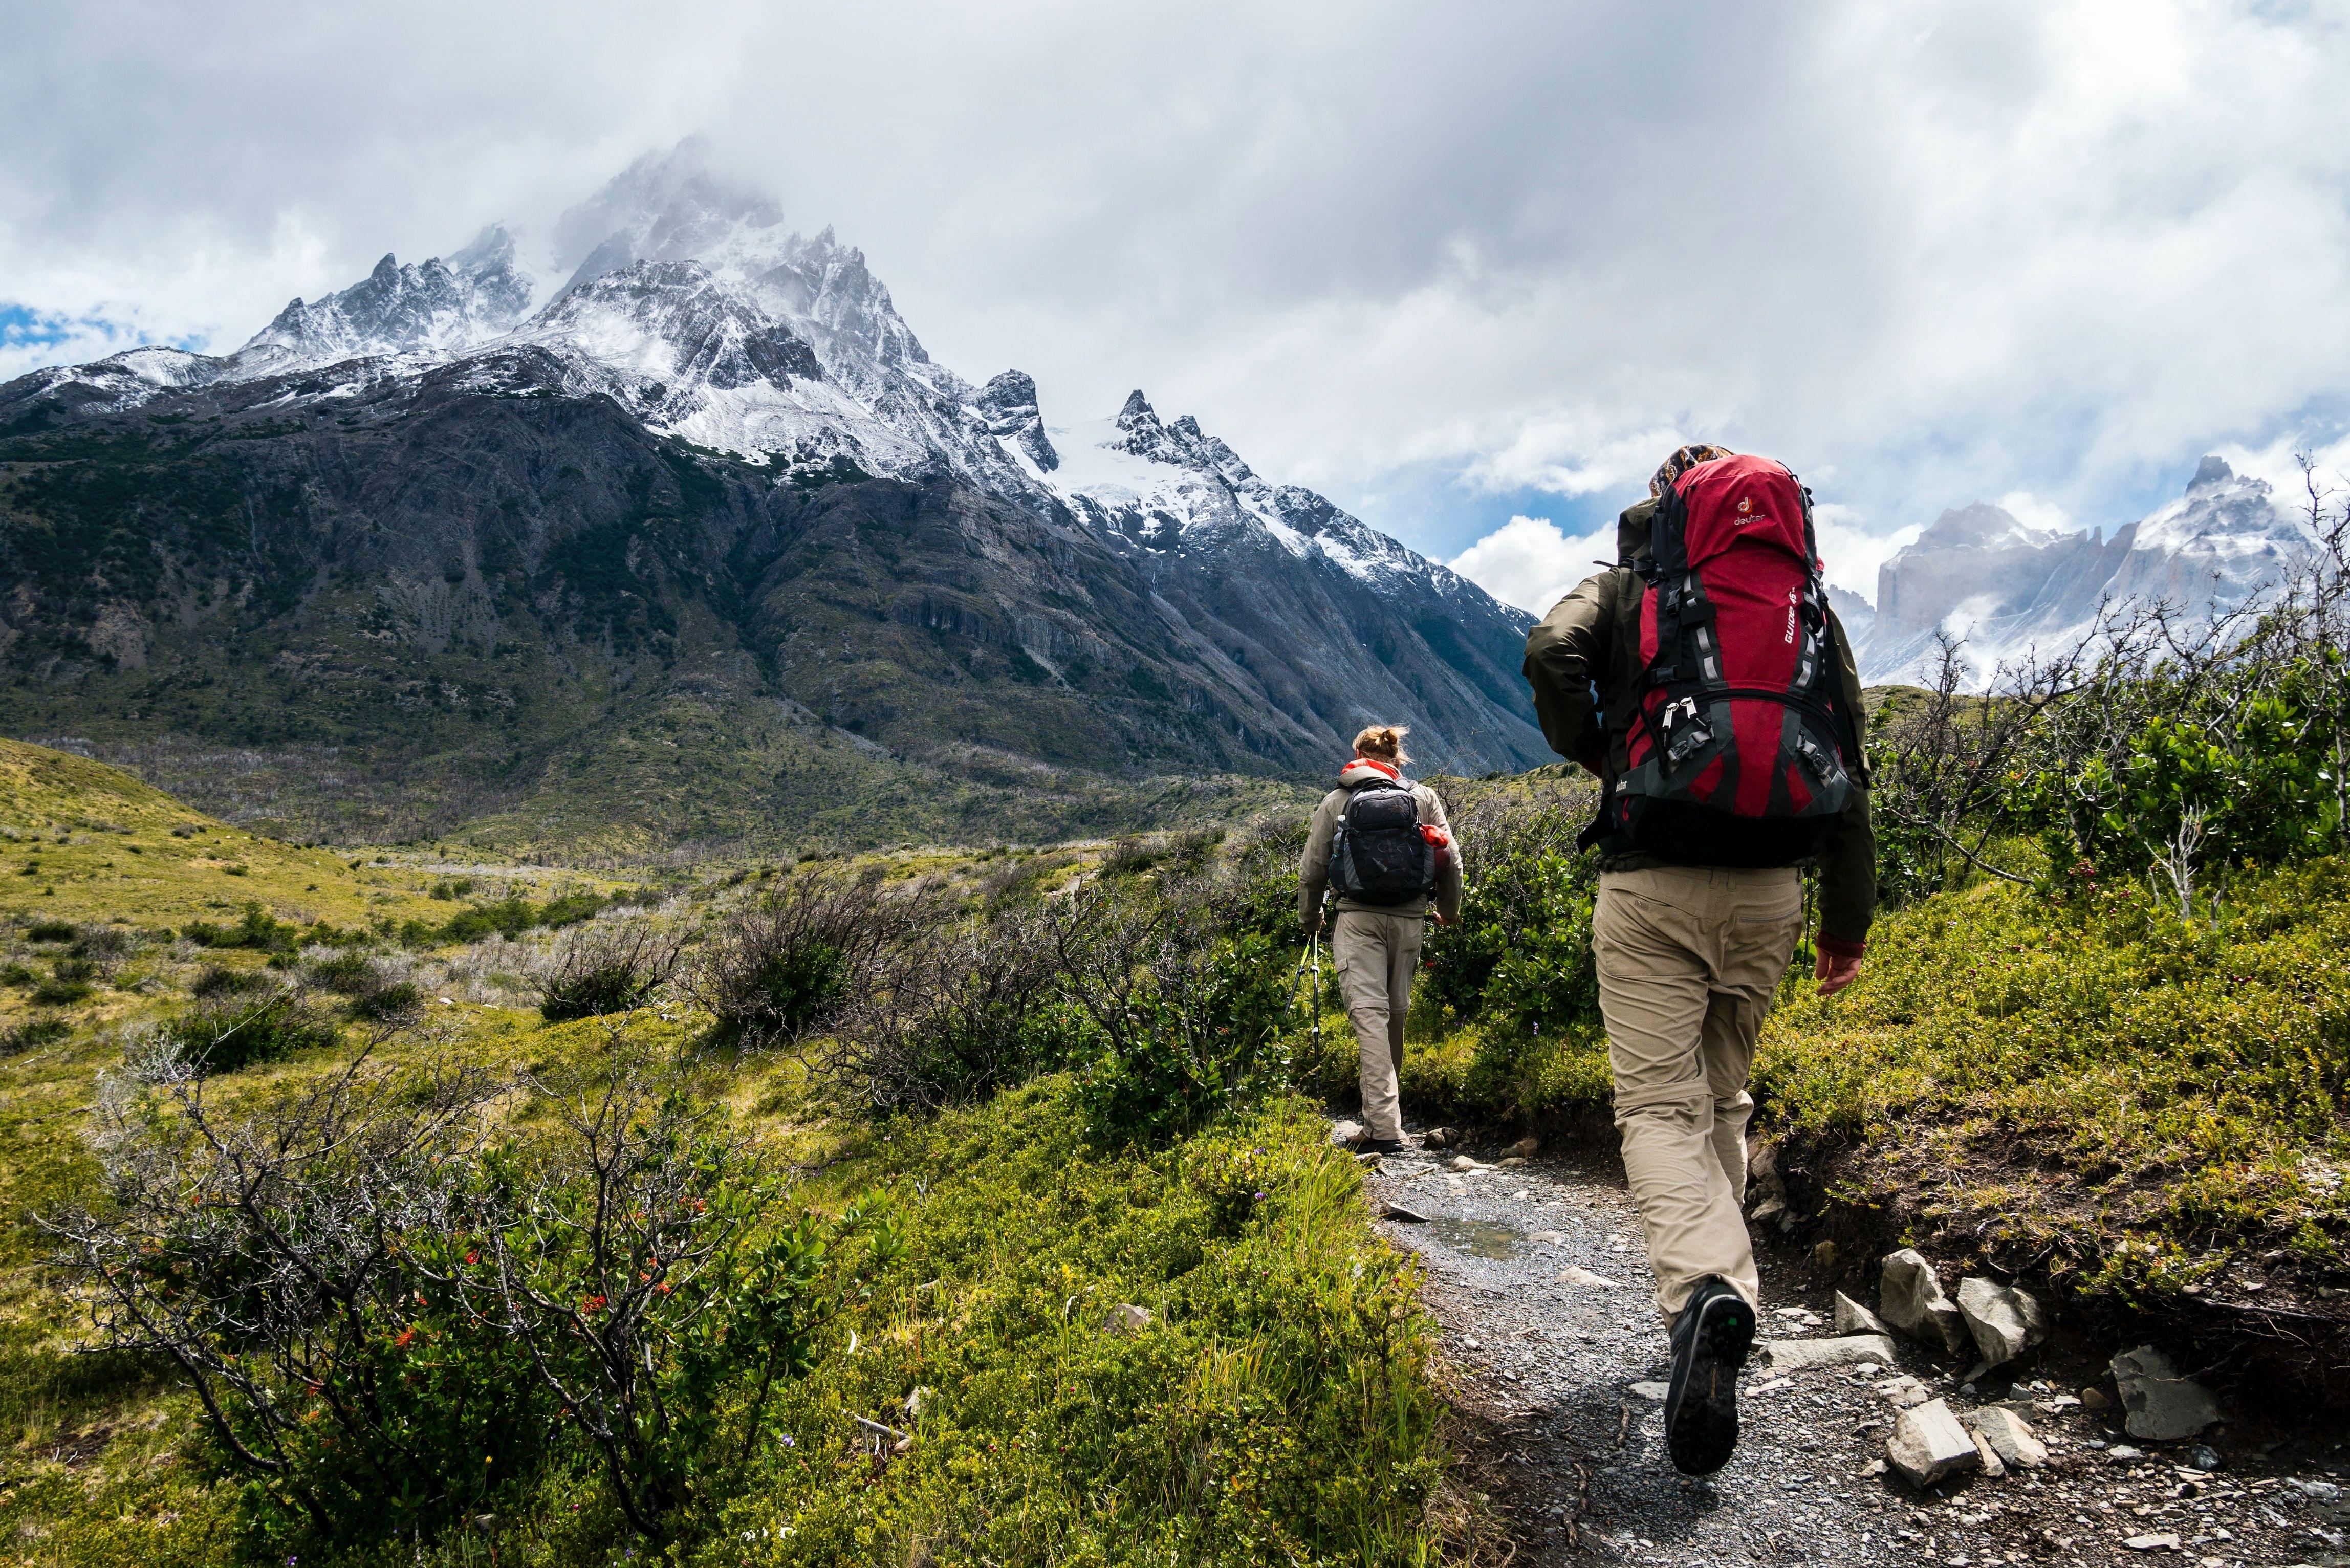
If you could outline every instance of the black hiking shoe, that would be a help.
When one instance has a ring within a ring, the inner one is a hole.
[[[1708,1475],[1721,1469],[1731,1456],[1739,1435],[1735,1382],[1750,1351],[1755,1326],[1754,1312],[1730,1284],[1711,1275],[1700,1283],[1675,1324],[1671,1334],[1671,1376],[1664,1411],[1669,1454],[1676,1469],[1690,1476]]]
[[[1413,1147],[1407,1139],[1388,1139],[1366,1137],[1357,1146],[1359,1152],[1381,1155],[1395,1155],[1409,1151]]]

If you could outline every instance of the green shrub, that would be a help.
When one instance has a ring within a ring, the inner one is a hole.
[[[566,940],[541,980],[540,1012],[550,1023],[623,1012],[642,1004],[675,970],[679,947],[677,939],[640,921],[604,923]]]
[[[35,921],[27,929],[28,940],[37,942],[69,942],[78,935],[78,928],[67,921],[51,919]]]
[[[347,1007],[348,1014],[356,1021],[389,1025],[403,1023],[414,1019],[423,1007],[423,997],[421,988],[413,981],[401,981],[380,983],[352,997]]]
[[[228,1073],[254,1064],[281,1060],[300,1052],[335,1045],[339,1038],[333,1023],[288,993],[279,992],[255,1002],[227,999],[204,1002],[160,1025],[159,1035],[192,1070],[201,1075]]]
[[[240,949],[290,955],[299,944],[300,928],[275,919],[259,902],[248,902],[237,925],[225,927],[201,920],[190,922],[182,928],[179,935],[196,945],[208,948]]]
[[[26,1022],[0,1032],[0,1056],[11,1056],[64,1039],[71,1033],[71,1026],[59,1019],[39,1019]]]
[[[346,950],[307,964],[304,975],[309,984],[342,996],[357,996],[380,988],[384,981],[376,963],[364,952]]]
[[[21,963],[11,962],[0,967],[0,984],[17,986],[29,986],[35,984],[36,978],[35,971]]]
[[[205,966],[192,984],[191,991],[195,997],[208,999],[251,992],[278,989],[265,973],[254,971],[231,969],[218,964]]]
[[[1286,1081],[1289,1059],[1278,1047],[1278,1036],[1290,1013],[1287,966],[1271,941],[1251,931],[1215,940],[1187,925],[1183,913],[1151,901],[1129,901],[1090,888],[1079,894],[1056,933],[1066,985],[1087,1028],[1077,1047],[1093,1058],[1079,1075],[1077,1093],[1093,1136],[1106,1142],[1149,1141],[1190,1132]]]

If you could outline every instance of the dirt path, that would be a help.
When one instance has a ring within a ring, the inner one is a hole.
[[[1613,1161],[1539,1158],[1460,1174],[1444,1168],[1450,1154],[1388,1158],[1369,1181],[1374,1211],[1392,1201],[1426,1218],[1383,1224],[1393,1240],[1428,1262],[1427,1301],[1440,1321],[1471,1474],[1510,1526],[1517,1563],[1636,1562],[1644,1565],[1805,1563],[1979,1565],[1995,1563],[2350,1563],[2350,1455],[2338,1430],[2285,1435],[2240,1423],[2206,1434],[2219,1469],[2191,1469],[2191,1445],[2137,1445],[2074,1399],[2095,1368],[2027,1357],[2015,1381],[1962,1392],[1956,1367],[1904,1345],[1896,1368],[1831,1368],[1773,1376],[1758,1355],[1743,1378],[1741,1449],[1727,1469],[1701,1483],[1679,1478],[1663,1455],[1661,1400],[1666,1345],[1633,1211]],[[1877,1386],[1908,1373],[1960,1412],[1996,1400],[2021,1409],[2053,1451],[2045,1468],[1961,1481],[1921,1495],[1897,1476],[1873,1474],[1896,1410]],[[1796,1263],[1764,1251],[1764,1336],[1790,1339],[1831,1334],[1832,1295]],[[1570,1267],[1602,1276],[1613,1284],[1565,1283]]]

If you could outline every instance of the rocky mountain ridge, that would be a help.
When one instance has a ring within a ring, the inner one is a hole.
[[[2307,536],[2303,523],[2277,501],[2268,482],[2237,472],[2219,456],[2206,456],[2179,498],[2107,535],[2100,528],[2069,532],[2025,524],[2000,506],[1984,502],[1946,511],[1919,537],[1880,566],[1875,603],[1838,590],[1835,603],[1850,634],[1865,681],[1931,683],[1938,665],[1939,635],[1957,638],[1977,684],[2002,665],[2070,648],[2090,631],[2103,605],[2161,600],[2191,614],[2238,607],[2275,586]]]
[[[1189,418],[1164,424],[1139,392],[1098,426],[1047,426],[1030,377],[1009,370],[977,387],[931,360],[854,248],[787,232],[773,204],[720,186],[689,149],[637,165],[558,223],[550,247],[495,229],[445,260],[384,262],[351,288],[286,310],[231,355],[147,348],[0,387],[0,555],[19,585],[0,606],[0,722],[15,732],[124,747],[240,745],[285,792],[305,788],[299,747],[364,754],[378,775],[438,779],[442,794],[525,815],[561,794],[568,819],[611,810],[656,839],[675,827],[598,774],[615,728],[690,722],[702,747],[749,722],[781,748],[823,734],[843,763],[901,769],[899,796],[965,799],[970,787],[1083,797],[1158,777],[1318,775],[1364,721],[1408,721],[1426,764],[1473,773],[1546,760],[1516,669],[1526,618],[1305,490],[1272,484]],[[695,794],[694,760],[641,748],[632,765],[667,763],[675,790]],[[741,815],[762,785],[729,785]],[[198,682],[234,701],[189,702]],[[830,787],[803,768],[795,789]]]

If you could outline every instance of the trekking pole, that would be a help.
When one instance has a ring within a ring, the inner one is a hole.
[[[1307,995],[1305,1009],[1318,1055],[1321,1040],[1320,985],[1318,955],[1320,932],[1318,922],[1310,933],[1308,956],[1297,967],[1293,985],[1293,1010],[1297,1009],[1299,990],[1307,985],[1310,974],[1311,989]]]
[[[1311,1028],[1318,1059],[1322,1040],[1319,963],[1318,960],[1320,929],[1318,923],[1312,938],[1310,948],[1310,961],[1312,968]]]

